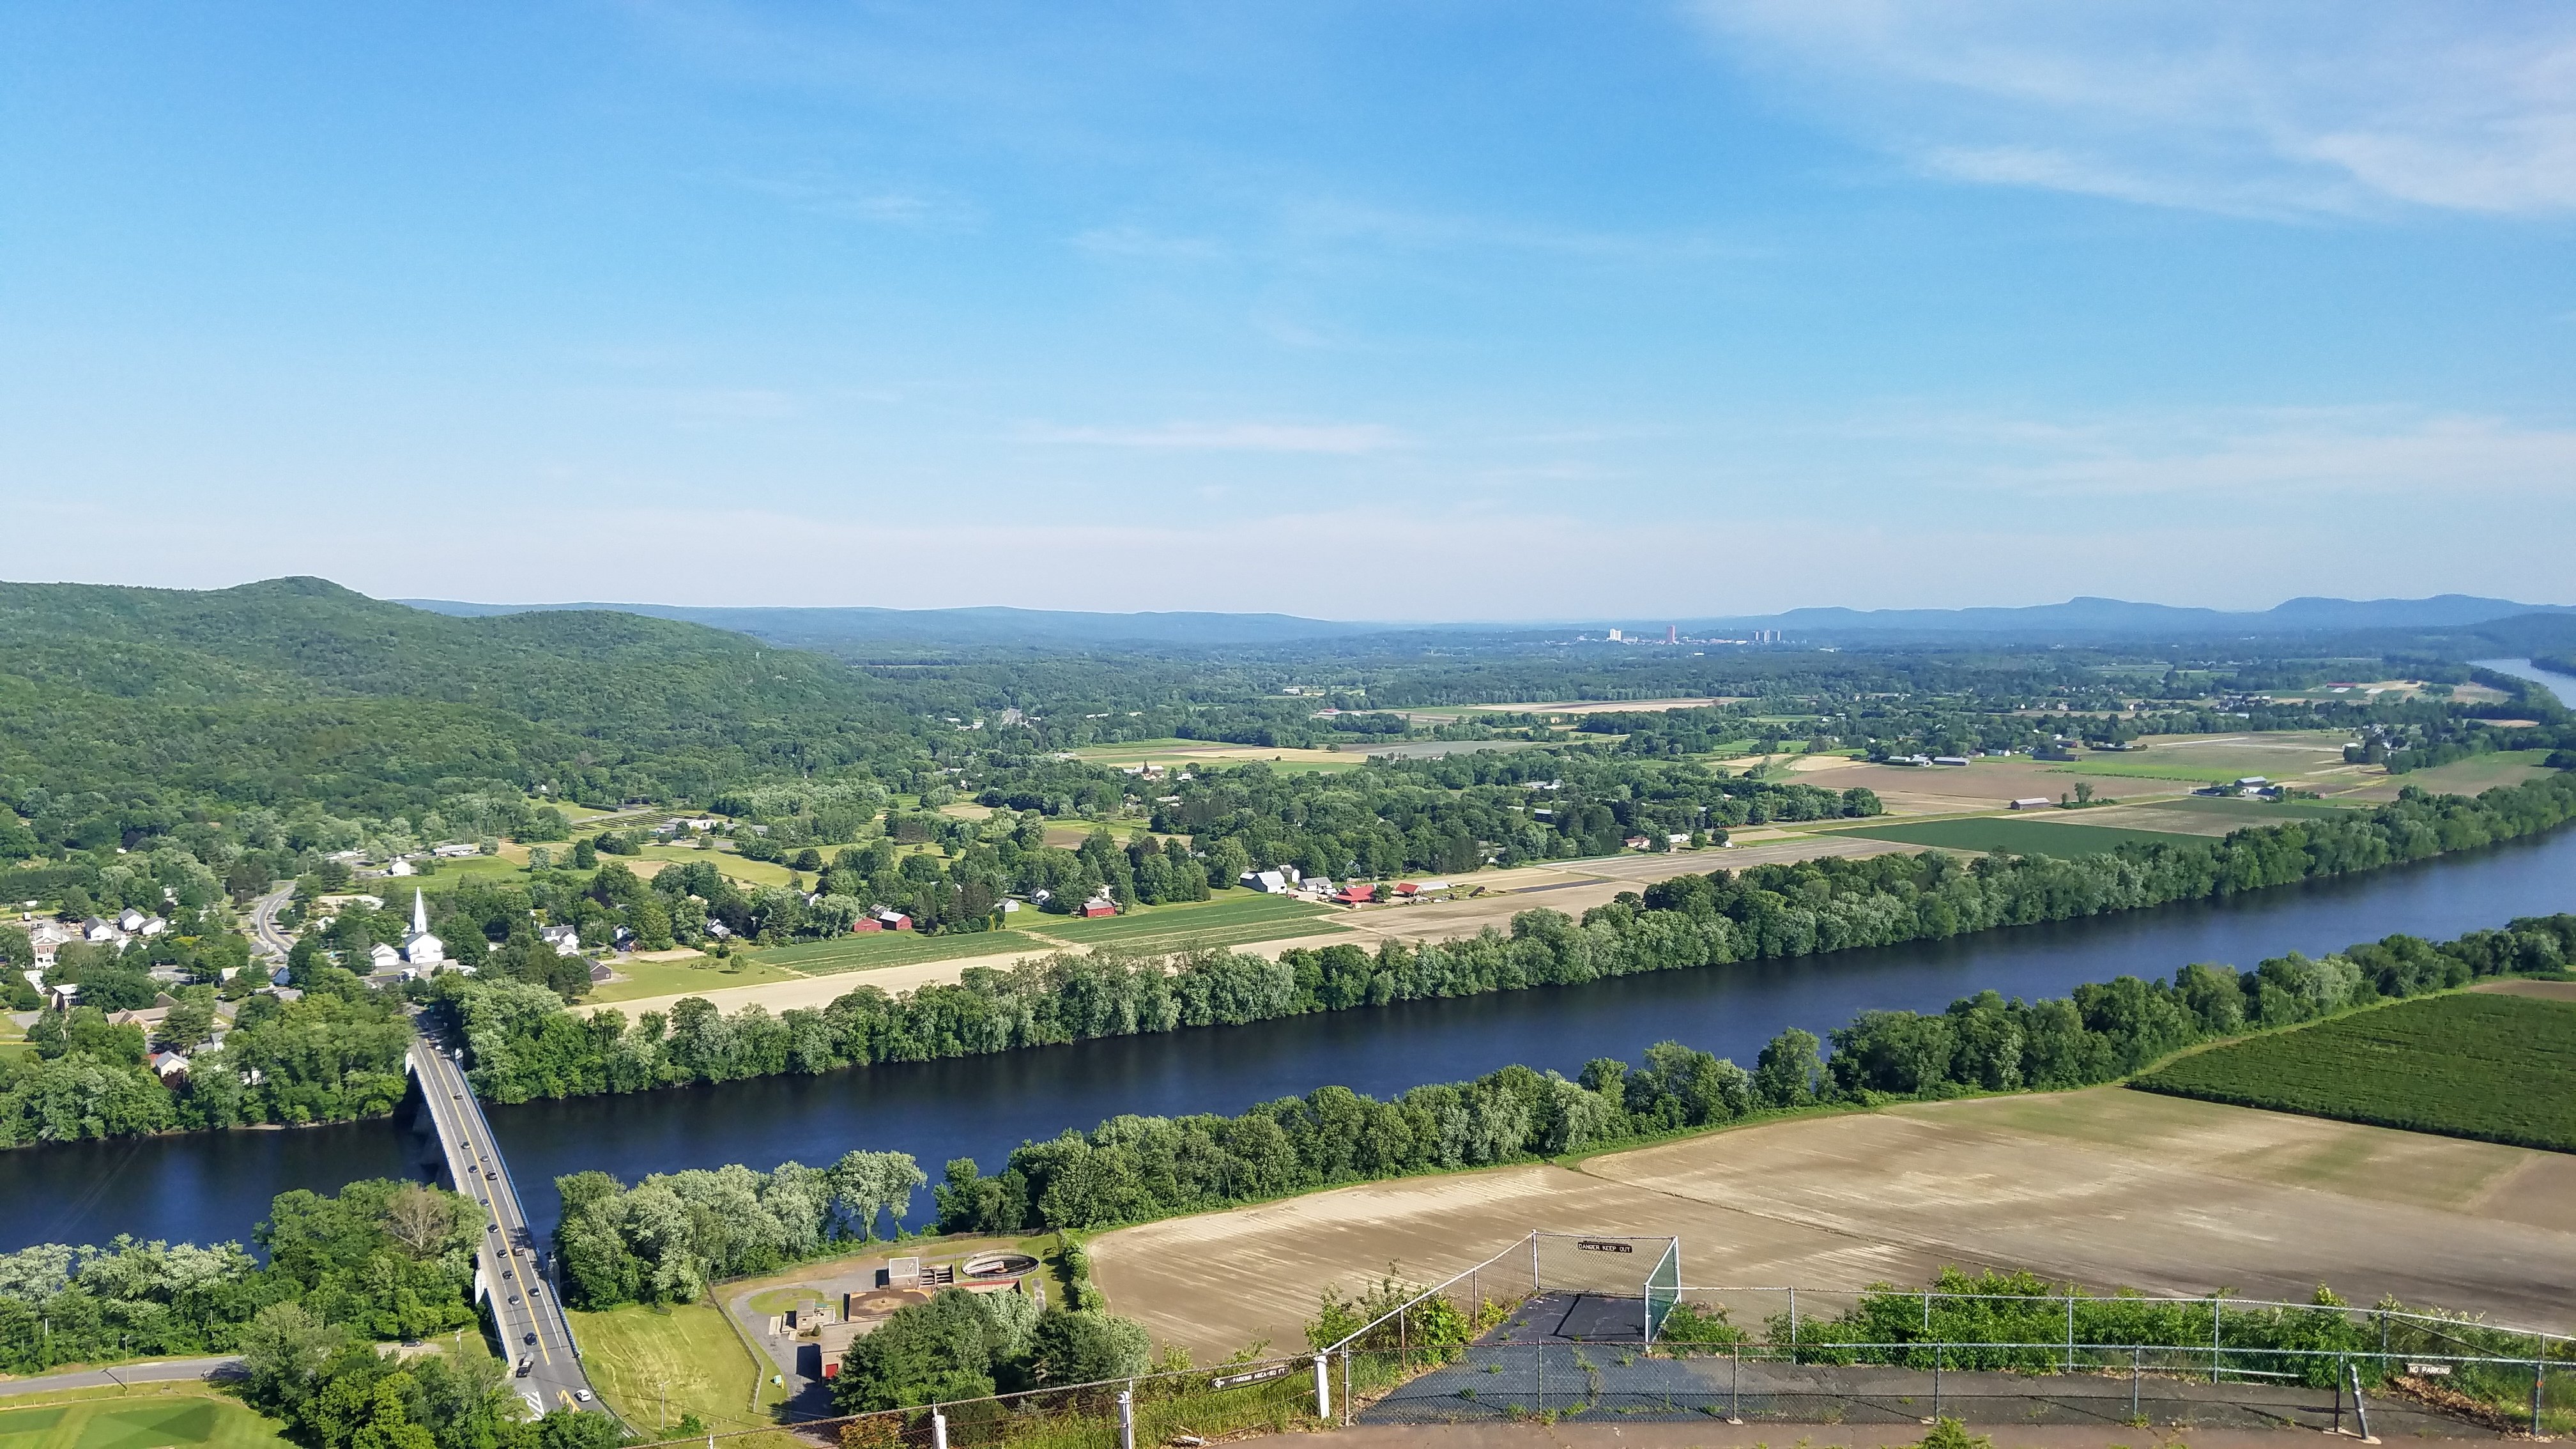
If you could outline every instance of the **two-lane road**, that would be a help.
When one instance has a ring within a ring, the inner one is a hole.
[[[251,903],[248,914],[252,937],[261,954],[282,962],[292,949],[292,942],[277,925],[277,916],[294,894],[294,882],[287,882]]]
[[[526,1372],[514,1378],[511,1386],[541,1412],[558,1408],[600,1409],[575,1351],[568,1323],[538,1267],[544,1247],[533,1239],[506,1165],[460,1067],[425,1037],[414,1041],[410,1057],[459,1191],[481,1201],[491,1216],[478,1259],[504,1346],[514,1369],[524,1364]]]

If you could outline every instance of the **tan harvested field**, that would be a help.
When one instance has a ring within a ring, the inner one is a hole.
[[[2053,823],[2123,828],[2169,834],[2220,837],[2252,825],[2289,822],[2290,817],[2274,822],[2215,813],[2206,814],[2125,805],[2046,813],[2045,818]],[[2119,798],[2131,798],[2125,792]]]
[[[2304,1300],[2321,1281],[2356,1302],[2392,1293],[2410,1302],[2482,1311],[2499,1320],[2561,1329],[2576,1323],[2576,1157],[2101,1088],[2078,1092],[1919,1105],[1766,1124],[1593,1159],[1577,1170],[1539,1165],[1370,1185],[1107,1233],[1091,1244],[1095,1274],[1115,1308],[1204,1357],[1262,1338],[1292,1346],[1325,1285],[1355,1286],[1393,1261],[1407,1278],[1431,1282],[1491,1254],[1531,1228],[1681,1235],[1686,1282],[1711,1288],[1794,1284],[1815,1291],[1923,1281],[1943,1265],[2025,1267],[2095,1286],[2193,1294],[2224,1285],[2242,1294]]]
[[[2507,980],[2484,983],[2471,989],[2500,994],[2527,996],[2551,1000],[2576,1002],[2576,981]]]
[[[1966,811],[1990,811],[2007,806],[2012,799],[2037,797],[2053,800],[2072,792],[2078,778],[2044,762],[2024,758],[1977,761],[1968,766],[1879,766],[1841,756],[1804,756],[1791,764],[1795,782],[1838,790],[1862,787],[1876,792],[1891,815],[1951,814]],[[2091,781],[2100,793],[2126,800],[2187,794],[2191,783],[2122,778],[2115,787],[2097,779]]]

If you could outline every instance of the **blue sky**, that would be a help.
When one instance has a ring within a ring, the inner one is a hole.
[[[5,576],[201,586],[316,572],[379,595],[732,603],[1271,609],[1341,617],[1495,618],[2041,602],[2086,593],[2222,606],[2456,590],[2576,602],[2576,13],[2547,5],[1379,4],[16,6],[0,10],[0,507],[12,524]]]

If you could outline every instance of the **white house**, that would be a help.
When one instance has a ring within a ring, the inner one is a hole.
[[[445,961],[442,940],[429,931],[426,919],[424,894],[416,888],[412,932],[402,941],[401,956],[415,967],[434,968]]]
[[[398,968],[401,961],[401,954],[394,946],[378,943],[371,948],[368,954],[371,969],[380,972],[388,972]]]
[[[1240,879],[1240,884],[1265,894],[1286,894],[1289,890],[1289,885],[1284,875],[1278,870],[1246,872]]]
[[[386,868],[385,875],[396,877],[407,877],[416,874],[416,868],[407,858],[396,858]]]
[[[552,946],[558,955],[567,957],[579,954],[581,945],[576,927],[569,925],[543,926],[539,932],[539,940]]]

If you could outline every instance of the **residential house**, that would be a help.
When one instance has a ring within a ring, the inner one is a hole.
[[[185,1055],[176,1051],[162,1051],[153,1054],[150,1059],[153,1068],[165,1084],[175,1084],[186,1081],[189,1073],[189,1061]]]
[[[370,949],[368,958],[372,972],[388,973],[398,970],[402,962],[401,952],[394,946],[379,942]]]
[[[558,956],[568,957],[579,954],[582,947],[576,926],[569,925],[551,925],[540,928],[538,934],[541,942],[551,946]]]

